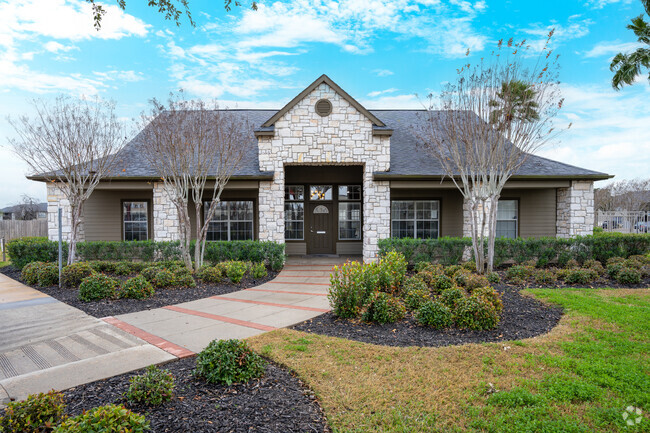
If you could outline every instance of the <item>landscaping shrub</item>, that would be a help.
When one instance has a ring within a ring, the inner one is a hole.
[[[498,273],[494,272],[491,272],[487,275],[487,279],[490,284],[497,284],[501,282],[501,278]]]
[[[451,278],[452,278],[456,275],[455,274],[464,269],[462,266],[458,265],[449,265],[451,266],[446,266],[443,271],[445,275]]]
[[[428,287],[432,287],[437,279],[438,276],[446,276],[443,274],[439,274],[428,271],[422,271],[418,273],[412,278],[415,278],[421,280]]]
[[[143,262],[180,260],[180,241],[163,242],[151,241],[85,241],[77,243],[77,256],[80,261],[117,261],[121,260]],[[276,270],[280,270],[285,263],[284,244],[268,241],[219,241],[206,243],[205,260],[214,263],[231,260],[261,262]],[[26,264],[36,261],[51,262],[58,260],[58,242],[50,241],[46,238],[34,238],[26,237],[13,240],[7,244],[8,251],[14,266],[21,270]],[[63,260],[67,260],[67,243],[63,243]],[[192,249],[195,241],[192,241]]]
[[[471,293],[475,289],[489,285],[489,282],[486,276],[475,274],[471,274],[466,277],[464,287]]]
[[[240,261],[230,261],[223,264],[226,270],[225,275],[229,278],[231,282],[237,284],[242,280],[248,269],[248,265],[244,262]]]
[[[481,297],[488,301],[488,302],[492,304],[498,314],[502,313],[503,307],[503,303],[500,295],[494,288],[489,286],[479,288],[475,289],[472,294],[473,297]]]
[[[57,263],[42,263],[37,269],[37,273],[38,285],[41,287],[47,287],[57,285],[59,282],[59,271]]]
[[[536,284],[545,285],[551,285],[557,283],[557,277],[555,271],[551,269],[536,269],[533,273],[533,279]]]
[[[255,263],[251,264],[250,269],[250,273],[253,278],[258,279],[265,278],[268,274],[267,270],[264,264],[260,262]]]
[[[368,277],[364,264],[359,262],[348,262],[340,267],[336,266],[334,267],[330,276],[330,286],[328,294],[328,299],[335,315],[342,318],[353,318],[358,316],[368,297],[375,289],[372,279]]]
[[[120,285],[120,281],[103,274],[95,274],[83,279],[79,287],[79,291],[78,295],[79,299],[86,302],[114,297]]]
[[[151,280],[151,282],[155,288],[168,288],[176,286],[176,279],[174,273],[167,269],[158,269]],[[147,275],[151,275],[148,272]]]
[[[606,274],[606,271],[602,264],[598,261],[594,259],[589,259],[584,262],[583,267],[589,269],[590,269],[596,272],[600,275],[602,276]]]
[[[436,293],[440,293],[445,290],[450,288],[454,285],[450,277],[446,275],[436,275],[431,284],[431,289]]]
[[[581,267],[577,260],[573,259],[569,259],[564,265],[564,268],[567,269],[573,269]]]
[[[92,409],[72,418],[69,418],[52,431],[55,433],[119,433],[127,432],[132,433],[142,433],[149,429],[149,425],[144,416],[135,413],[120,405],[109,404],[104,406],[100,406]]]
[[[558,277],[562,277],[565,283],[570,284],[588,284],[593,282],[597,280],[598,276],[597,272],[591,269],[579,268],[571,268],[563,270],[565,272],[558,272]]]
[[[383,292],[375,292],[369,296],[364,314],[363,315],[362,319],[368,322],[385,323],[392,323],[400,320],[405,316],[406,310],[404,306],[400,303],[398,299],[390,294]]]
[[[212,283],[212,284],[221,282],[223,278],[222,268],[217,266],[202,266],[198,271],[196,275],[199,280],[204,283]]]
[[[125,395],[128,401],[132,403],[148,405],[152,406],[159,405],[167,401],[171,400],[174,388],[174,378],[169,370],[161,369],[153,365],[148,367],[145,373],[131,378],[129,387]]]
[[[449,307],[442,303],[434,300],[429,300],[420,307],[417,312],[416,317],[419,323],[423,325],[438,329],[449,327],[453,322],[452,317],[452,313]]]
[[[456,285],[463,287],[466,287],[468,278],[472,273],[463,267],[462,269],[458,271],[454,274],[452,278]]]
[[[462,263],[461,265],[463,268],[471,272],[474,272],[476,269],[476,262],[473,260]]]
[[[8,403],[3,416],[0,417],[0,432],[51,432],[53,428],[65,419],[65,406],[63,393],[51,391],[46,394],[42,393],[29,395],[26,400]]]
[[[154,296],[155,291],[151,283],[147,279],[140,275],[129,279],[121,287],[118,294],[120,298],[145,299]]]
[[[117,263],[113,271],[115,275],[125,276],[130,275],[134,272],[130,263],[123,261]]]
[[[636,284],[640,283],[641,279],[641,273],[639,270],[629,267],[622,267],[619,271],[616,277],[617,281],[622,284]]]
[[[528,267],[521,265],[515,265],[508,268],[506,272],[506,278],[508,282],[512,284],[516,284],[520,285],[525,283],[527,279],[532,273],[532,269]]]
[[[34,286],[34,285],[38,285],[38,272],[45,263],[40,261],[37,261],[26,264],[22,269],[21,278],[26,284]]]
[[[78,287],[81,283],[83,279],[95,273],[95,271],[90,263],[84,262],[79,262],[63,267],[61,274],[61,282],[63,286],[68,287],[74,288]]]
[[[54,262],[58,260],[58,242],[49,241],[46,237],[24,237],[9,241],[6,246],[9,255],[13,266],[21,270],[28,264],[34,262]],[[67,259],[67,245],[64,249]]]
[[[264,374],[265,361],[250,348],[246,341],[232,339],[230,340],[213,340],[197,357],[197,362],[195,374],[210,383],[223,383],[230,385],[233,383],[243,383],[247,382],[251,379],[260,377]]]
[[[114,273],[115,269],[119,262],[110,261],[106,260],[93,260],[93,261],[86,262],[97,272],[103,272]]]
[[[190,273],[177,273],[174,278],[174,287],[181,288],[196,288],[196,282]]]
[[[417,273],[424,272],[429,272],[433,274],[442,273],[443,271],[443,266],[439,264],[435,264],[428,262],[423,262],[425,261],[421,262],[418,262],[415,266],[415,270]]]
[[[406,308],[411,311],[416,310],[425,302],[431,299],[429,294],[429,290],[427,286],[420,280],[416,279],[408,279],[407,281],[413,281],[415,284],[405,285],[403,292],[403,297],[404,303]]]
[[[404,257],[401,253],[389,252],[376,264],[369,265],[369,271],[376,274],[377,281],[379,290],[389,293],[396,293],[401,285],[405,277],[407,269],[407,263]]]
[[[454,321],[457,326],[462,329],[483,330],[493,329],[499,324],[499,315],[495,307],[488,300],[483,297],[477,296],[470,296],[462,299],[457,302],[454,312]]]
[[[462,289],[457,287],[453,287],[445,290],[441,293],[439,298],[442,303],[451,309],[455,308],[456,305],[459,300],[465,297],[465,293]]]
[[[141,271],[140,275],[142,276],[146,279],[152,283],[157,273],[163,269],[164,268],[159,265],[151,265],[146,267]]]
[[[650,250],[650,236],[643,234],[631,234],[609,233],[589,236],[579,236],[568,239],[549,237],[541,238],[515,239],[499,238],[495,240],[495,265],[498,266],[509,261],[519,264],[531,260],[536,260],[536,266],[542,267],[553,261],[557,261],[561,265],[572,259],[582,262],[588,259],[595,259],[604,264],[609,258],[618,256],[626,258],[630,256],[647,254]],[[391,238],[378,240],[380,257],[391,251],[402,252],[407,260],[411,265],[419,261],[440,263],[446,265],[461,263],[464,250],[471,246],[471,238],[406,239]]]

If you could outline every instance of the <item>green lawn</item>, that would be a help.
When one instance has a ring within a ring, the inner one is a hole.
[[[527,340],[437,348],[396,348],[379,346],[287,330],[274,331],[251,339],[251,343],[263,354],[293,369],[317,394],[333,430],[337,432],[462,432],[650,432],[650,290],[585,289],[581,290],[537,289],[528,291],[539,299],[563,305],[568,312],[550,334]],[[627,426],[622,415],[628,405],[643,409],[643,419],[637,426]]]

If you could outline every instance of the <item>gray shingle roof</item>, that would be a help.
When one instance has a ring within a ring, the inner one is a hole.
[[[391,140],[391,169],[386,175],[395,176],[408,176],[417,177],[440,176],[444,174],[441,166],[434,157],[428,154],[418,147],[416,138],[412,133],[412,125],[423,121],[424,110],[370,110],[370,112],[386,124],[385,128],[393,129]],[[231,110],[238,115],[245,116],[250,126],[250,139],[244,159],[234,176],[241,177],[265,177],[273,173],[260,172],[257,148],[257,140],[253,131],[262,129],[261,125],[275,114],[277,110]],[[607,178],[607,174],[573,166],[541,157],[531,155],[516,175],[522,176],[580,177]],[[142,134],[138,134],[119,155],[120,167],[114,178],[152,178],[157,176],[139,150],[139,144]]]

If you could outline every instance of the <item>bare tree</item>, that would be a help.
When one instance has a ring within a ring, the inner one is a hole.
[[[497,50],[493,51],[490,57],[475,64],[467,63],[459,71],[457,81],[445,86],[438,99],[430,95],[424,122],[415,128],[421,145],[439,161],[447,176],[451,178],[469,206],[471,227],[472,245],[478,272],[491,271],[493,267],[497,207],[500,194],[506,183],[522,166],[530,155],[550,140],[555,134],[552,122],[562,104],[559,92],[557,56],[553,56],[549,44],[553,34],[551,30],[540,55],[534,65],[526,67],[530,47],[523,41],[519,43],[499,41]]]
[[[16,154],[25,161],[34,175],[55,184],[69,202],[71,231],[68,248],[68,264],[75,262],[79,225],[82,219],[84,205],[101,179],[110,174],[116,167],[116,156],[126,143],[125,129],[123,123],[116,117],[114,103],[106,101],[73,99],[60,95],[52,103],[41,100],[32,101],[36,112],[33,118],[25,115],[15,119],[8,119],[17,134],[17,138],[9,140]]]
[[[192,270],[191,245],[191,226],[188,206],[190,196],[194,205],[196,225],[196,243],[194,249],[194,265],[197,270],[202,266],[209,223],[218,208],[221,195],[227,183],[239,165],[250,141],[250,127],[244,118],[226,110],[220,110],[215,101],[209,105],[203,101],[185,100],[178,95],[172,95],[166,105],[154,99],[151,114],[143,116],[144,127],[142,135],[142,150],[149,162],[163,182],[166,191],[173,203],[178,214],[183,261],[188,268]],[[204,200],[208,194],[210,205],[204,210]]]
[[[617,210],[635,212],[650,210],[650,179],[634,179],[630,180],[624,180],[613,182],[595,191],[595,206],[597,210],[606,211],[613,211]]]
[[[22,220],[30,220],[37,219],[39,210],[39,202],[34,198],[26,194],[23,194],[19,203],[15,207],[14,215],[15,213],[16,215],[15,219]]]

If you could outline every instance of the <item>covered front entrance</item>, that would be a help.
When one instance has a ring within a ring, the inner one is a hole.
[[[362,211],[363,207],[362,192],[362,166],[287,166],[285,185],[285,238],[287,255],[305,255],[362,254]]]

